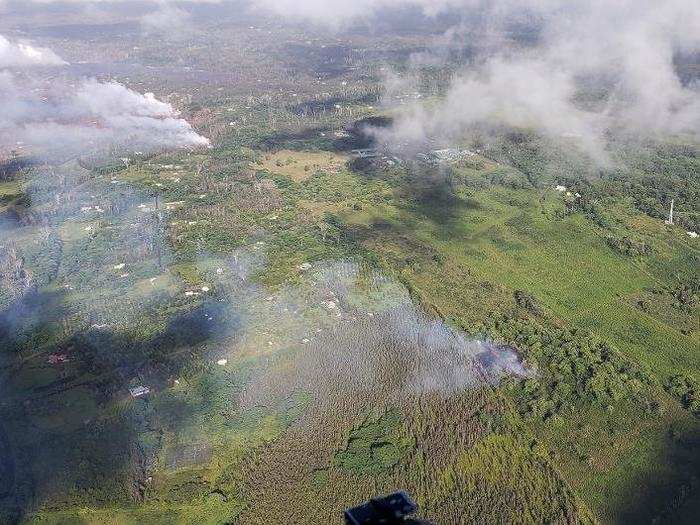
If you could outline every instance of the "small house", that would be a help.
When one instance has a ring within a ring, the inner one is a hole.
[[[150,393],[150,388],[146,386],[136,386],[138,387],[133,387],[128,390],[133,398],[138,398],[146,395]]]

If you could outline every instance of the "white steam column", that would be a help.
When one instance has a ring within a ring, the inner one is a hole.
[[[674,210],[674,199],[672,199],[671,202],[669,217],[665,222],[668,225],[674,225],[674,216],[673,218]]]

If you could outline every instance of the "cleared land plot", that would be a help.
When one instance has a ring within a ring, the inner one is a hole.
[[[288,150],[283,150],[266,155],[262,161],[262,168],[267,171],[273,174],[287,177],[296,182],[302,182],[308,179],[317,171],[323,171],[333,173],[337,173],[343,169],[347,160],[346,156],[325,152],[304,152]]]

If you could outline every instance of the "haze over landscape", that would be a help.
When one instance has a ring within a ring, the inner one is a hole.
[[[217,524],[342,523],[344,510],[401,489],[412,496],[425,523],[695,523],[700,508],[700,9],[695,1],[363,0],[339,3],[299,0],[0,0],[0,524],[205,523]]]

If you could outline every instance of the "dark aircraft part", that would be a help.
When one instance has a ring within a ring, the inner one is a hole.
[[[393,525],[397,524],[410,525],[432,525],[428,522],[414,519],[410,517],[417,512],[418,508],[416,504],[407,493],[403,491],[399,491],[382,498],[375,498],[364,504],[348,510],[344,513],[346,525]]]

